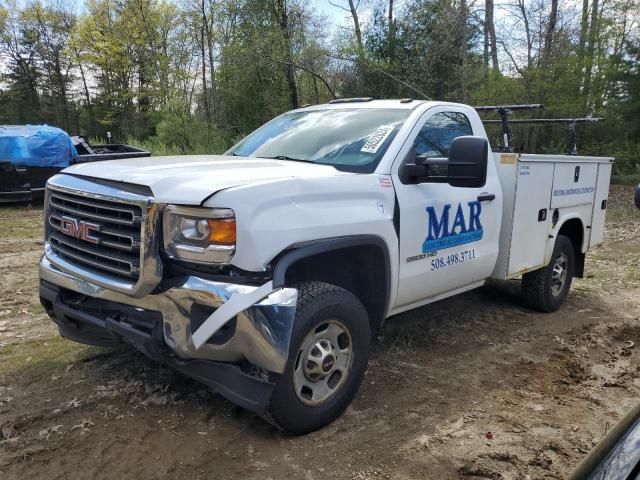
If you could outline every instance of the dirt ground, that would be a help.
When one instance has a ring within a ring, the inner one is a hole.
[[[612,187],[605,244],[588,255],[586,278],[576,281],[567,303],[559,312],[547,315],[533,312],[520,305],[518,282],[499,283],[389,319],[379,335],[365,380],[354,403],[338,421],[320,431],[301,437],[290,437],[185,378],[131,350],[110,350],[80,345],[60,338],[38,303],[36,266],[42,250],[42,208],[0,207],[0,471],[3,479],[111,478],[386,479],[430,478],[507,479],[564,478],[623,414],[640,399],[640,212],[633,207],[630,187]]]

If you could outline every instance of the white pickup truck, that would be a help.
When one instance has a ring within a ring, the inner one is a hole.
[[[545,313],[558,309],[566,298],[574,276],[582,277],[586,250],[602,242],[612,159],[578,156],[492,153],[480,116],[472,106],[445,102],[354,99],[307,107],[282,114],[254,132],[223,155],[164,157],[82,164],[68,168],[48,181],[45,208],[45,252],[40,264],[40,300],[64,337],[88,344],[109,345],[123,341],[197,379],[230,400],[265,417],[284,430],[299,434],[322,427],[337,418],[354,398],[366,370],[372,334],[391,316],[483,285],[488,278],[507,279],[521,276],[524,303]]]

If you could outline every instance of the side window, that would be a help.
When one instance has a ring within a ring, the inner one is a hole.
[[[432,115],[425,123],[418,134],[415,140],[414,145],[417,157],[426,158],[444,158],[448,157],[449,148],[453,140],[459,136],[474,135],[468,119],[464,114],[457,112],[441,112]]]

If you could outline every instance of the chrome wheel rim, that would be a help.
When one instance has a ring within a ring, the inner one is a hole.
[[[348,328],[339,320],[331,319],[319,325],[307,334],[300,347],[296,359],[293,376],[294,386],[297,397],[306,405],[316,406],[330,399],[344,384],[349,375],[353,358],[352,338]]]
[[[556,256],[552,270],[551,283],[551,293],[555,296],[559,295],[562,291],[565,285],[567,277],[568,263],[568,256],[563,252],[562,252]]]

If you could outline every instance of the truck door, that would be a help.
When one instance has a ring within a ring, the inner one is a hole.
[[[494,163],[489,151],[486,182],[481,188],[467,187],[454,187],[446,183],[436,183],[402,184],[398,171],[411,149],[415,147],[416,157],[446,159],[452,141],[459,136],[468,135],[486,136],[479,119],[473,118],[473,127],[463,107],[443,106],[429,109],[416,124],[392,169],[392,174],[399,205],[399,233],[400,257],[398,295],[396,303],[397,308],[432,298],[459,289],[490,277],[497,260],[502,209],[502,194]]]

